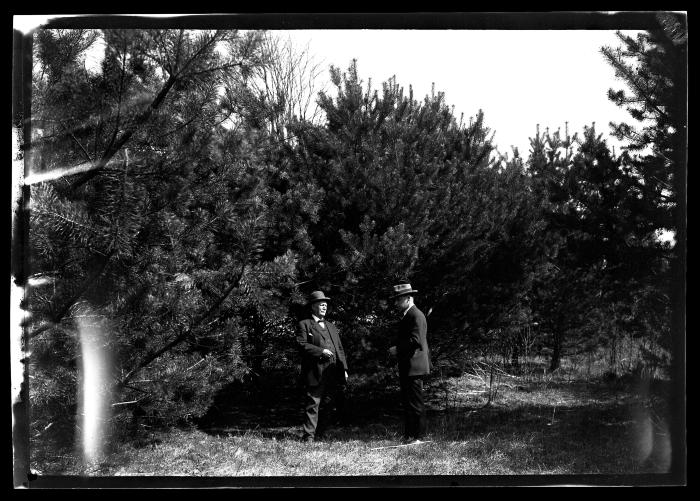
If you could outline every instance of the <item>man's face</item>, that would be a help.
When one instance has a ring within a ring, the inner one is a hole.
[[[327,308],[327,302],[323,301],[319,301],[312,304],[311,307],[313,314],[320,318],[324,318],[326,314]]]
[[[408,306],[409,296],[401,296],[395,299],[395,306],[398,311],[403,312],[406,308]]]

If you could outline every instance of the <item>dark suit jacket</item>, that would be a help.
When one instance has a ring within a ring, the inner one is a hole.
[[[427,322],[425,316],[414,304],[407,312],[399,323],[395,345],[397,348],[397,354],[399,373],[402,376],[415,376],[426,375],[430,373],[431,365],[427,340]]]
[[[322,329],[312,318],[303,320],[298,323],[296,340],[302,355],[301,374],[302,379],[305,384],[312,386],[318,385],[322,374],[331,364],[333,360],[323,356],[323,349],[321,346],[321,335]],[[343,347],[336,327],[328,321],[324,319],[324,323],[329,333],[336,350],[337,358],[334,368],[339,370],[347,371],[347,363]],[[344,374],[338,374],[339,381],[344,382]]]

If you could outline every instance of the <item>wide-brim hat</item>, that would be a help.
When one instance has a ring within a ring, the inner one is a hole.
[[[320,301],[328,301],[332,299],[330,298],[325,296],[325,294],[321,291],[314,291],[308,296],[307,305],[311,305],[313,303]]]
[[[393,286],[393,294],[389,299],[394,299],[406,295],[413,294],[418,292],[418,290],[414,290],[409,283],[406,283]]]

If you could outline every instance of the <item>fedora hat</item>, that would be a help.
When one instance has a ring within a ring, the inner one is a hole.
[[[418,290],[414,290],[409,283],[405,283],[393,286],[393,294],[390,299],[394,299],[401,296],[416,293],[418,292]]]
[[[314,291],[308,296],[307,305],[320,301],[329,301],[331,298],[325,296],[323,292],[321,291]]]

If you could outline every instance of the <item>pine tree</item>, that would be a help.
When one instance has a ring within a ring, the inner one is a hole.
[[[641,179],[649,192],[656,194],[660,208],[667,210],[672,217],[672,222],[667,229],[673,232],[674,246],[670,280],[667,288],[673,310],[671,330],[672,372],[673,391],[671,404],[674,410],[672,432],[672,472],[684,474],[685,468],[684,404],[685,400],[685,313],[686,291],[687,166],[688,38],[686,13],[659,12],[655,14],[658,27],[639,34],[634,38],[617,34],[623,46],[620,50],[607,47],[601,49],[604,56],[615,69],[617,76],[627,84],[630,92],[609,90],[609,98],[620,106],[625,106],[636,123],[640,121],[641,131],[627,124],[611,124],[619,137],[626,140],[628,149],[634,154],[631,160],[636,176]]]
[[[336,96],[320,95],[320,105],[327,117],[326,127],[299,127],[296,164],[320,190],[318,219],[307,226],[312,244],[318,256],[317,264],[299,271],[312,283],[331,288],[338,299],[338,313],[360,339],[351,339],[348,344],[368,350],[357,362],[370,364],[369,359],[381,356],[391,313],[381,307],[392,284],[408,279],[421,291],[421,306],[437,315],[431,325],[436,356],[464,353],[461,349],[470,343],[467,332],[487,331],[497,323],[496,314],[515,299],[529,272],[520,263],[537,255],[537,245],[531,231],[536,213],[521,165],[501,169],[494,160],[490,134],[481,111],[466,124],[455,118],[442,93],[433,92],[421,101],[415,99],[410,88],[407,96],[393,78],[376,90],[361,81],[355,61],[344,74],[334,67],[330,70]]]
[[[585,128],[581,139],[568,137],[560,139],[558,132],[536,136],[532,141],[531,172],[539,193],[544,195],[542,207],[549,247],[548,256],[552,266],[537,279],[538,311],[541,325],[551,337],[552,359],[549,369],[556,370],[566,348],[577,352],[593,350],[606,345],[614,355],[617,343],[622,336],[647,336],[657,346],[667,346],[663,339],[668,325],[668,303],[662,295],[652,299],[653,294],[662,291],[667,279],[669,252],[668,246],[657,240],[656,235],[665,222],[653,197],[645,197],[644,186],[634,175],[627,156],[613,157],[601,135],[597,135],[594,126]],[[616,358],[612,355],[610,371],[615,371]]]
[[[41,126],[35,159],[37,172],[49,172],[78,165],[87,170],[73,175],[70,169],[62,176],[33,185],[31,233],[33,271],[54,278],[53,282],[31,291],[29,301],[33,316],[28,329],[36,354],[33,367],[37,381],[66,381],[65,391],[72,393],[76,382],[75,344],[65,342],[78,336],[76,320],[86,300],[92,312],[109,321],[104,326],[115,361],[115,398],[138,402],[144,412],[166,423],[205,412],[216,388],[250,371],[244,358],[246,328],[240,321],[246,296],[254,293],[242,286],[277,260],[273,255],[268,266],[260,260],[274,218],[268,207],[275,207],[268,195],[267,169],[255,131],[247,127],[225,128],[220,124],[231,118],[232,106],[220,88],[227,85],[234,94],[240,73],[256,63],[255,34],[243,36],[228,32],[108,30],[103,33],[106,48],[101,70],[94,75],[80,65],[81,52],[88,46],[88,34],[39,32],[38,68],[33,115]],[[73,45],[71,64],[56,65],[54,54],[68,43]],[[270,269],[269,283],[294,275],[287,265]],[[62,395],[49,389],[35,398],[48,397],[57,406]],[[215,50],[228,44],[229,53]]]

